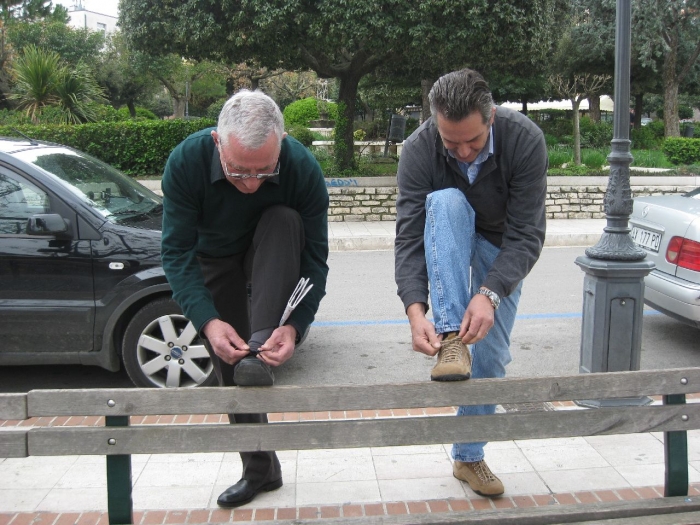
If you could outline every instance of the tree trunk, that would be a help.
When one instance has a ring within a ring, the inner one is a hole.
[[[577,166],[581,165],[581,146],[580,135],[579,120],[580,122],[579,113],[579,109],[581,100],[578,98],[574,98],[576,99],[572,99],[573,115],[573,123],[574,145],[574,164]]]
[[[528,115],[528,110],[527,101],[523,101],[522,103],[522,107],[521,111],[523,115]]]
[[[677,45],[672,45],[666,55],[663,66],[664,105],[664,131],[665,137],[680,137],[680,129],[678,113],[678,81],[676,76],[677,56]]]
[[[129,113],[132,118],[136,118],[136,109],[135,104],[133,100],[130,100],[126,102],[127,108],[129,109]]]
[[[421,123],[428,119],[431,115],[429,100],[428,96],[434,82],[428,79],[422,79],[421,82],[422,102],[421,119]]]
[[[184,118],[185,108],[185,104],[184,97],[176,96],[171,93],[173,101],[173,118],[180,119]]]
[[[589,105],[589,115],[591,119],[595,122],[600,122],[601,118],[600,99],[600,95],[593,95],[588,97]]]
[[[350,73],[340,77],[338,101],[340,105],[338,118],[336,122],[334,135],[335,162],[335,166],[341,173],[346,170],[355,170],[357,165],[354,154],[354,146],[353,127],[359,79],[360,78]]]
[[[643,113],[643,109],[644,93],[634,94],[634,116],[635,114],[634,123],[634,129],[641,129],[641,120]]]

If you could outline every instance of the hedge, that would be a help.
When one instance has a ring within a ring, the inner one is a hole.
[[[662,150],[670,162],[676,165],[682,164],[687,165],[696,164],[700,163],[700,139],[692,138],[674,138],[666,138],[663,143]]]
[[[76,148],[94,156],[132,176],[161,175],[171,150],[190,134],[205,128],[215,126],[217,121],[209,119],[193,119],[187,120],[106,122],[77,125],[46,125],[0,126],[0,136],[19,137],[18,131],[31,138],[53,142]]]

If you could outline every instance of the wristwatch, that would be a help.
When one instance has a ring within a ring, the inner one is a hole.
[[[500,304],[501,300],[498,294],[486,288],[481,287],[478,291],[478,294],[484,295],[488,297],[494,310],[497,310]]]

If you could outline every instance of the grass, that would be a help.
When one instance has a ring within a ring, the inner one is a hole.
[[[632,166],[636,167],[657,168],[667,168],[671,169],[675,168],[660,150],[632,150],[633,161]],[[597,170],[608,164],[607,157],[610,153],[610,149],[582,149],[581,154],[581,160],[584,165],[594,170]],[[560,146],[556,146],[548,149],[550,168],[561,168],[565,164],[570,165],[573,161],[573,148]]]

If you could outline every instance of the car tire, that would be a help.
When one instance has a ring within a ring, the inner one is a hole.
[[[122,358],[127,373],[135,386],[149,388],[210,386],[217,383],[212,361],[202,340],[195,330],[191,322],[183,316],[180,307],[170,298],[159,298],[145,305],[136,313],[128,325],[123,339]]]

